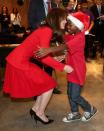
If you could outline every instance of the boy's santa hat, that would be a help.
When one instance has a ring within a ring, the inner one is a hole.
[[[70,20],[78,29],[82,31],[83,30],[87,31],[86,30],[88,29],[90,21],[90,17],[84,13],[79,11],[80,12],[77,12],[70,14],[67,16],[67,20]]]

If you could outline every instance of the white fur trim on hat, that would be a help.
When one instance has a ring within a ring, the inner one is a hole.
[[[68,15],[67,18],[67,20],[70,20],[79,30],[83,30],[84,29],[84,25],[83,24],[80,20],[75,17],[71,15]]]

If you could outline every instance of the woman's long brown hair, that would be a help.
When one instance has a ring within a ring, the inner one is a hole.
[[[52,28],[53,32],[53,36],[52,41],[56,42],[55,41],[62,43],[63,41],[63,31],[64,30],[60,29],[60,24],[61,20],[66,19],[67,15],[67,14],[66,10],[59,8],[54,8],[56,9],[52,9],[49,13],[46,20],[46,23]]]
[[[63,43],[63,35],[64,31],[61,29],[60,28],[60,24],[61,20],[66,19],[67,15],[67,14],[66,10],[59,8],[55,8],[53,9],[49,12],[45,21],[44,20],[40,26],[46,26],[50,27],[53,31],[53,36],[51,41],[53,42],[57,42],[56,41],[60,43]]]

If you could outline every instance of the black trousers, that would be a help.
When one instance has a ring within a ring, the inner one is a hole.
[[[51,76],[52,76],[52,74],[53,68],[45,65],[39,62],[39,61],[32,58],[31,61],[36,64],[47,73]]]

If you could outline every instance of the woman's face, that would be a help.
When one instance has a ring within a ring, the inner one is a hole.
[[[5,11],[6,13],[7,9],[4,5],[3,10],[4,13]]]
[[[65,29],[65,26],[67,22],[66,19],[62,19],[64,20],[61,20],[60,25],[60,29]]]

